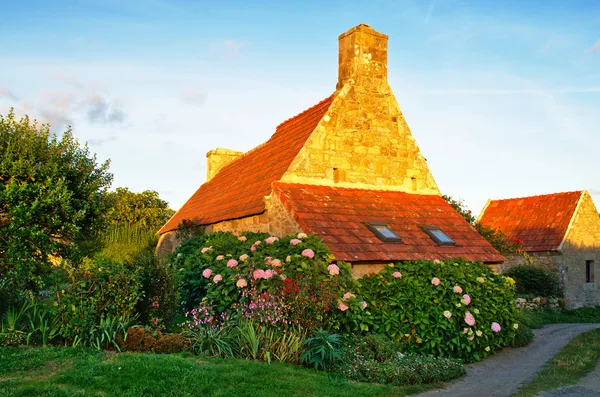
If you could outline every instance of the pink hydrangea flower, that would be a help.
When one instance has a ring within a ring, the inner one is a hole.
[[[212,270],[210,269],[205,269],[202,274],[204,278],[210,278],[211,274],[212,274]]]
[[[215,283],[217,283],[222,280],[222,276],[219,274],[218,274],[214,276],[213,281]]]
[[[453,314],[449,311],[444,311],[443,315],[448,319],[450,319],[452,315]]]
[[[468,311],[467,311],[465,315],[465,319],[464,320],[469,326],[473,326],[475,323],[475,319],[472,314]]]
[[[437,286],[441,283],[440,282],[439,278],[435,277],[431,280],[431,284],[432,284],[436,286]]]
[[[347,300],[351,298],[355,297],[355,295],[349,292],[348,292],[343,295],[343,300]]]
[[[365,308],[366,310],[367,305],[368,306],[366,302],[363,301],[361,304],[364,310]]]
[[[464,294],[461,300],[461,302],[466,306],[467,306],[471,303],[471,299],[469,295],[468,294]]]
[[[338,306],[338,308],[342,311],[346,311],[349,307],[345,304],[342,302],[340,302]]]
[[[255,252],[256,250],[256,246],[252,245],[254,246],[251,246],[250,250],[252,251],[250,252]]]
[[[309,249],[306,249],[302,251],[302,256],[312,259],[315,255],[313,250]]]
[[[459,286],[454,286],[453,289],[454,292],[457,293],[462,293],[463,291],[461,287]]]
[[[246,236],[242,236],[238,237],[238,240],[242,242],[244,242],[248,239],[247,238]]]
[[[439,264],[440,262],[440,260],[439,259],[436,259],[433,261],[435,264]]]
[[[248,255],[246,254],[242,254],[239,258],[241,261],[245,261],[248,257]]]
[[[227,267],[230,268],[232,268],[238,265],[238,261],[234,259],[230,259],[227,263]]]
[[[279,240],[278,237],[272,236],[270,237],[269,237],[265,240],[266,244],[270,244],[274,243],[274,242]]]
[[[491,327],[492,331],[496,333],[500,331],[501,330],[501,326],[496,322],[493,322],[491,325]]]
[[[394,272],[392,273],[392,277],[397,278],[401,278],[402,276],[402,274],[401,273],[396,271],[397,272]]]
[[[201,253],[204,253],[212,249],[212,245],[211,247],[205,247],[201,249]]]
[[[216,260],[222,260],[224,259],[224,255],[218,255],[216,258]]]
[[[302,239],[307,237],[307,234],[303,233],[299,233],[297,236],[298,239]]]
[[[268,256],[264,258],[265,263],[268,265],[270,265],[272,261],[272,257]]]
[[[292,239],[291,241],[290,239],[290,244],[294,245],[295,246],[303,241],[299,240],[300,239]]]
[[[264,279],[269,279],[275,275],[276,273],[276,272],[270,269],[266,270],[265,269],[263,276]]]
[[[327,269],[330,275],[339,275],[339,270],[340,270],[338,266],[334,264],[329,264],[331,265],[328,265]]]
[[[247,286],[247,282],[244,278],[240,279],[236,282],[236,286],[240,288],[246,287]]]
[[[255,269],[253,273],[253,278],[255,279],[259,279],[264,278],[264,270],[260,269]]]
[[[281,261],[278,259],[273,259],[270,264],[271,266],[276,267],[280,267],[281,265]]]

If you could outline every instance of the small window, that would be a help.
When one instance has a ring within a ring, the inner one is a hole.
[[[594,281],[594,261],[592,260],[586,260],[586,266],[585,271],[586,279],[586,283],[593,283]]]
[[[440,246],[456,246],[455,242],[437,226],[423,226],[421,229],[433,240]]]
[[[371,222],[366,224],[366,225],[381,241],[386,242],[401,243],[402,239],[395,233],[384,223],[375,222]]]

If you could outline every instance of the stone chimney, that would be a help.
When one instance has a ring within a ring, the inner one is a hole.
[[[219,148],[210,151],[206,154],[207,160],[207,177],[206,182],[210,181],[223,167],[230,163],[238,158],[243,155],[243,152],[234,151],[228,149]]]
[[[388,36],[376,31],[366,24],[361,24],[352,28],[339,36],[339,59],[338,80],[337,89],[341,89],[348,80],[352,79],[356,82],[363,78],[380,79],[387,80],[387,46]]]

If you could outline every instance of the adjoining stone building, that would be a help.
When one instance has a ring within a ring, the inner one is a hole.
[[[597,268],[600,260],[600,216],[588,191],[576,191],[563,193],[499,200],[489,200],[478,219],[482,224],[501,231],[511,240],[520,240],[523,249],[533,260],[533,265],[550,270],[556,273],[563,284],[567,307],[574,308],[585,306],[592,306],[600,304],[600,275]],[[497,265],[501,273],[515,265],[529,263],[521,256],[509,257],[507,262]]]
[[[362,23],[339,36],[338,79],[335,92],[317,104],[279,125],[270,140],[245,153],[219,149],[208,152],[208,179],[161,229],[158,252],[172,252],[178,244],[174,232],[182,221],[191,220],[211,231],[228,231],[238,234],[244,231],[265,232],[279,236],[296,232],[315,233],[324,239],[338,260],[352,262],[355,276],[378,270],[389,261],[462,257],[489,263],[499,263],[505,259],[458,214],[441,196],[436,183],[408,127],[387,80],[387,37]]]

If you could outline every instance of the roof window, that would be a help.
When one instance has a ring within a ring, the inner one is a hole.
[[[365,224],[369,229],[372,232],[383,242],[396,243],[401,243],[402,239],[388,227],[385,223],[377,222],[369,222]]]
[[[455,246],[456,244],[447,234],[442,231],[440,227],[434,226],[424,226],[420,228],[433,240],[440,246]]]

